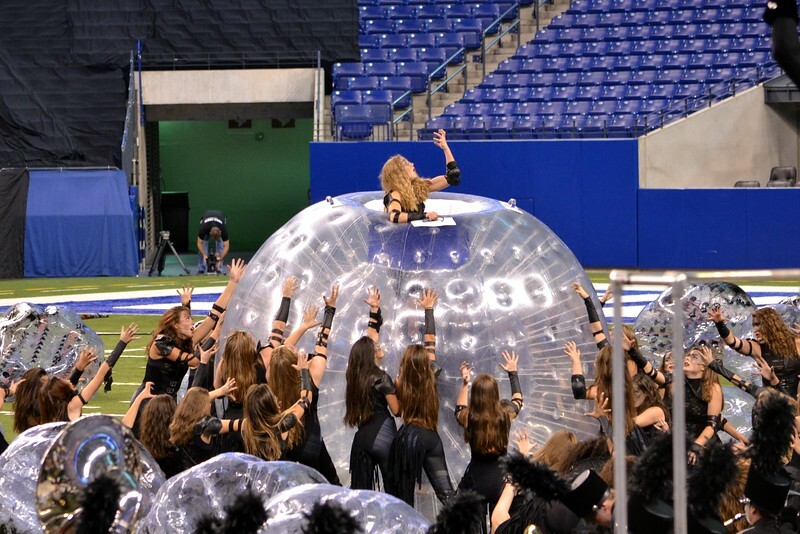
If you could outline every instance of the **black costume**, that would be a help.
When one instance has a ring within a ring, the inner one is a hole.
[[[774,368],[775,374],[780,381],[778,388],[782,390],[796,400],[798,396],[798,383],[800,383],[798,376],[800,373],[800,358],[792,358],[779,355],[773,352],[766,342],[759,342],[761,349],[761,355],[770,367]],[[770,386],[768,379],[762,379],[764,388]]]
[[[417,206],[416,210],[412,212],[406,212],[408,215],[408,221],[421,220],[426,218],[425,210],[425,206],[424,202],[419,202]],[[394,201],[399,202],[399,200],[395,199],[392,195],[393,191],[390,191],[384,196],[383,201],[384,207],[388,210],[390,204]],[[397,216],[399,217],[399,211]],[[393,222],[399,222],[394,220]]]
[[[245,452],[244,443],[240,432],[233,431],[222,435],[219,440],[219,452]],[[231,397],[227,397],[228,402],[224,410],[222,419],[229,420],[244,419],[243,402],[234,402]],[[262,384],[266,384],[266,370],[259,355],[255,363],[255,375],[256,379],[253,385]]]
[[[177,394],[183,379],[188,370],[188,359],[181,362],[170,360],[167,357],[176,346],[176,341],[163,334],[156,337],[154,343],[162,357],[161,359],[153,359],[148,355],[146,367],[142,385],[136,393],[140,392],[146,382],[154,383],[151,390],[154,395],[163,394],[167,394],[177,399]]]
[[[421,477],[423,468],[439,500],[444,503],[455,494],[448,472],[443,444],[437,432],[412,424],[404,424],[399,430],[392,447],[391,455],[392,461],[392,476],[395,487],[395,495],[413,507],[415,486],[421,483]]]
[[[319,390],[312,380],[312,391],[313,399],[303,419],[303,434],[301,442],[284,455],[288,460],[295,461],[313,468],[320,472],[331,484],[341,485],[337,472],[323,440],[318,414]]]
[[[708,402],[704,401],[702,397],[702,386],[703,378],[689,378],[685,377],[685,417],[687,437],[694,442],[710,424],[710,416],[708,414]],[[709,440],[719,439],[715,432]]]
[[[391,450],[397,431],[394,419],[387,406],[386,395],[395,395],[395,389],[391,378],[384,370],[378,375],[370,391],[373,405],[372,415],[366,422],[360,425],[354,437],[350,458],[351,488],[377,490],[379,486],[377,482],[378,468],[383,479],[384,490],[388,493],[393,493],[393,488],[389,464],[389,458]]]

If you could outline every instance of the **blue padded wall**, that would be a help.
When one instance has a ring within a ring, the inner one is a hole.
[[[638,263],[637,211],[638,165],[637,139],[617,140],[478,141],[449,143],[463,173],[458,192],[479,195],[502,200],[517,199],[518,205],[544,222],[561,238],[585,267],[636,267]],[[311,202],[318,202],[326,197],[357,191],[380,190],[379,171],[388,157],[400,153],[414,162],[420,176],[435,176],[444,172],[444,159],[441,151],[430,142],[355,142],[351,143],[312,143],[310,148]]]
[[[741,189],[695,189],[673,190],[643,189],[639,191],[639,268],[706,269],[797,268],[800,264],[800,235],[797,231],[797,218],[800,211],[800,188]]]
[[[121,171],[66,170],[62,171],[30,171],[25,236],[25,277],[132,276],[138,274],[137,246],[134,221],[125,174]]]

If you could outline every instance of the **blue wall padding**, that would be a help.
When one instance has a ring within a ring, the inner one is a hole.
[[[124,171],[66,170],[62,171],[30,171],[25,238],[25,277],[134,276],[138,273],[137,246],[131,206]]]
[[[633,139],[617,140],[480,141],[453,141],[449,144],[462,171],[462,184],[450,191],[484,196],[504,201],[515,197],[519,207],[531,213],[546,224],[559,236],[586,267],[636,267],[638,260],[637,214],[638,160],[637,140]],[[312,143],[310,148],[311,202],[318,202],[326,197],[359,191],[380,190],[379,173],[384,162],[391,156],[400,153],[414,163],[420,176],[429,177],[444,173],[444,159],[441,150],[430,142],[355,142],[351,143]]]
[[[743,189],[694,189],[672,190],[643,189],[639,191],[639,263],[641,268],[702,269],[732,269],[797,268],[800,264],[800,238],[797,222],[800,211],[800,188]]]

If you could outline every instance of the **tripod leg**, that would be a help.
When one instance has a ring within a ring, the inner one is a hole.
[[[166,245],[166,244],[163,240],[159,242],[157,251],[150,268],[148,272],[149,277],[153,275],[153,273],[156,269],[162,262],[163,257]],[[164,266],[161,266],[158,271],[160,276]]]
[[[169,246],[172,252],[187,275],[191,274],[189,270],[186,266],[178,254],[172,242],[168,241]]]

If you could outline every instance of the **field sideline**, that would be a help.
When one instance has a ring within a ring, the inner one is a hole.
[[[176,289],[186,284],[199,289],[198,300],[207,301],[223,289],[226,279],[222,277],[201,275],[172,277],[28,279],[0,281],[0,311],[18,302],[34,302],[41,305],[75,299],[85,301],[90,307],[106,298],[117,298],[116,294],[135,295],[139,298],[158,297],[164,307],[180,304]],[[114,370],[113,390],[107,393],[100,390],[89,404],[84,407],[84,414],[101,413],[120,415],[125,413],[132,394],[141,382],[145,366],[145,349],[150,334],[157,323],[161,312],[152,308],[140,313],[113,313],[106,317],[87,319],[85,324],[100,334],[108,353],[116,344],[121,326],[134,322],[139,324],[141,335],[130,344]],[[800,291],[800,281],[768,283],[759,282],[757,286],[745,289],[764,296],[754,297],[758,305],[777,301],[786,295],[797,295]],[[638,312],[642,304],[653,299],[652,295],[661,292],[657,287],[626,293],[623,299],[627,311],[626,319],[630,321]],[[7,403],[0,412],[0,420],[7,440],[11,441],[16,435],[12,428],[11,405]],[[593,271],[588,274],[600,293],[608,283],[608,271]],[[197,320],[205,314],[206,302],[198,302],[194,310]],[[82,313],[101,310],[80,309]]]

